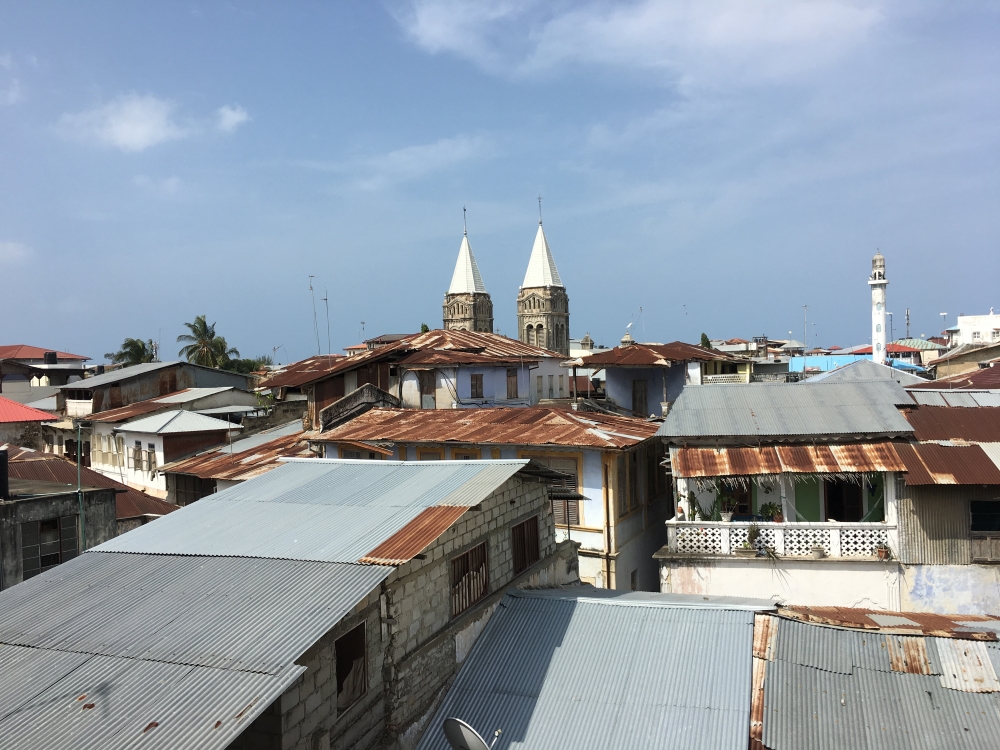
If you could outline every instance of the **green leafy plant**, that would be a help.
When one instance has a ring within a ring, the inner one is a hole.
[[[765,518],[770,519],[782,514],[781,506],[773,502],[768,502],[760,505],[757,513]]]
[[[179,355],[184,357],[191,363],[208,367],[217,368],[225,367],[232,358],[237,358],[241,355],[238,350],[229,346],[224,337],[217,335],[214,324],[207,324],[206,315],[198,315],[192,323],[184,323],[191,333],[177,336],[177,342],[187,344],[179,350]]]
[[[126,338],[118,351],[105,354],[105,358],[115,364],[121,364],[125,366],[132,366],[144,363],[154,362],[156,358],[156,345],[151,339],[144,341],[140,339]]]

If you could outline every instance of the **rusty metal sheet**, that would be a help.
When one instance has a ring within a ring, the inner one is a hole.
[[[424,510],[399,531],[391,536],[358,561],[363,564],[386,565],[400,565],[412,559],[454,524],[469,509],[464,506],[435,506]]]
[[[860,608],[791,606],[779,608],[778,615],[785,618],[846,628],[885,633],[901,633],[966,640],[987,641],[997,641],[997,631],[1000,626],[1000,617],[989,615],[943,614],[920,612],[889,612]],[[880,624],[878,619],[891,624]]]
[[[753,657],[774,661],[774,645],[777,635],[780,619],[767,614],[755,614],[754,626]]]
[[[943,687],[964,692],[1000,692],[1000,682],[988,654],[985,644],[976,642],[951,641],[941,640],[936,643],[941,666],[940,682]]]
[[[921,443],[917,444],[897,444],[895,447],[906,467],[906,484],[910,486],[927,485],[1000,485],[1000,470],[983,449],[977,445],[958,445],[950,446],[933,443]]]
[[[283,434],[267,442],[254,441],[253,446],[244,450],[239,450],[239,442],[235,443],[236,451],[230,454],[229,446],[214,448],[191,457],[164,465],[160,470],[165,473],[185,474],[207,479],[242,481],[264,474],[280,465],[280,459],[286,457],[314,457],[300,427],[292,434]],[[277,428],[274,432],[283,432],[283,428]],[[257,434],[254,438],[263,437]]]
[[[597,352],[581,358],[584,367],[597,368],[610,366],[627,367],[642,367],[665,366],[672,362],[695,361],[711,361],[715,360],[736,361],[738,358],[728,353],[712,350],[678,341],[665,344],[643,344],[639,343]]]
[[[925,639],[921,637],[901,636],[886,634],[885,641],[892,671],[904,673],[930,675],[935,674],[930,662]]]
[[[917,408],[904,410],[904,416],[914,428],[915,437],[920,441],[946,440],[959,439],[974,442],[1000,442],[1000,407],[977,407],[921,406]]]
[[[882,442],[826,446],[784,446],[713,448],[678,448],[672,455],[672,471],[680,477],[744,476],[767,475],[782,473],[860,473],[890,471],[905,471],[907,467],[896,451],[894,443]]]
[[[137,402],[118,408],[106,410],[95,414],[89,415],[87,419],[94,422],[109,423],[125,422],[137,417],[159,411],[174,408],[171,404],[161,402],[160,397]],[[192,389],[185,389],[166,395],[173,396],[186,392]]]
[[[370,441],[386,441],[398,443],[544,445],[617,449],[631,447],[654,436],[659,424],[636,418],[615,416],[594,412],[580,412],[553,407],[465,409],[453,410],[374,409],[342,425],[321,433],[310,433],[310,439],[321,442]]]
[[[749,750],[767,750],[762,742],[763,730],[763,723],[765,704],[765,694],[764,690],[768,661],[760,658],[755,655],[752,660],[751,706],[750,715],[750,733]],[[755,627],[755,641],[756,639],[756,625]]]

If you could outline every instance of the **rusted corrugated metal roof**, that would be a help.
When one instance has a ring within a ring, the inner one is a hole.
[[[80,467],[81,482],[86,486],[116,489],[116,516],[118,520],[148,516],[161,516],[176,510],[177,506],[154,497],[116,481],[100,473],[85,467]],[[77,468],[76,464],[58,455],[42,453],[23,448],[10,451],[9,473],[12,478],[55,482],[74,488],[77,482]]]
[[[0,423],[45,422],[54,422],[59,420],[58,416],[24,405],[0,396]]]
[[[90,421],[102,423],[112,423],[123,422],[161,410],[173,408],[170,404],[162,403],[158,397],[133,403],[119,408],[111,409],[90,415],[86,418]],[[169,394],[171,396],[183,393],[189,388]]]
[[[983,614],[941,614],[922,612],[892,612],[860,608],[790,606],[778,608],[778,616],[800,621],[861,630],[910,635],[917,635],[983,641],[997,641],[997,632],[1000,627],[1000,617]]]
[[[906,484],[911,486],[940,484],[959,485],[1000,485],[1000,470],[981,447],[977,445],[959,445],[949,446],[932,443],[897,443],[893,446],[906,467]]]
[[[315,357],[287,366],[259,383],[260,388],[298,387],[374,362],[390,361],[402,364],[431,365],[447,365],[466,364],[479,365],[533,362],[545,358],[559,358],[560,354],[496,334],[453,330],[434,330],[423,333],[414,334],[394,342],[352,357],[341,357],[332,362],[326,357]]]
[[[632,366],[639,367],[666,366],[667,363],[689,361],[735,360],[736,358],[728,353],[676,341],[666,344],[643,344],[639,343],[597,352],[581,358],[583,366],[590,367],[618,366],[623,367]]]
[[[765,446],[756,448],[744,447],[720,448],[678,448],[672,455],[672,472],[679,477],[700,477],[768,475],[782,473],[828,473],[832,474],[895,471],[905,471],[906,467],[897,454],[891,442],[881,442],[838,445]]]
[[[659,423],[646,421],[642,419],[546,407],[528,408],[465,409],[457,410],[374,409],[328,432],[308,434],[309,439],[326,442],[355,441],[390,441],[400,443],[443,443],[533,445],[557,445],[578,447],[627,448],[654,436]]]
[[[973,442],[1000,442],[1000,407],[975,407],[922,406],[902,411],[904,416],[914,429],[915,437],[920,441],[961,439]]]
[[[303,432],[300,430],[292,434],[284,434],[271,440],[242,451],[238,450],[231,454],[226,446],[212,449],[188,458],[164,465],[160,470],[166,473],[185,474],[207,479],[242,481],[264,474],[280,465],[279,459],[283,457],[305,457],[314,456],[303,436]]]
[[[380,544],[373,550],[359,560],[360,563],[380,565],[400,565],[412,559],[440,536],[469,509],[463,506],[434,506],[424,510],[400,530]]]
[[[1000,361],[991,367],[981,368],[973,371],[944,378],[913,386],[908,386],[908,388],[923,390],[941,390],[941,391],[962,389],[973,390],[987,390],[1000,389]],[[935,364],[941,360],[936,360],[931,364]]]

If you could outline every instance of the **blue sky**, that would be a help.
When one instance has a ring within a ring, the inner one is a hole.
[[[463,204],[468,208],[469,235],[503,334],[516,334],[515,297],[530,254],[541,193],[548,238],[571,301],[571,332],[612,346],[631,319],[641,340],[802,335],[802,305],[809,305],[810,343],[849,345],[869,341],[867,273],[876,247],[886,255],[895,332],[902,336],[904,308],[911,308],[913,335],[941,330],[940,312],[978,314],[1000,306],[1000,65],[1000,5],[994,2],[799,2],[748,0],[613,3],[509,0],[487,3],[430,0],[406,3],[5,3],[0,6],[0,343],[32,343],[101,357],[127,336],[162,340],[164,356],[173,356],[182,323],[203,312],[246,357],[276,350],[280,362],[316,352],[308,276],[314,275],[322,350],[327,344],[323,295],[328,289],[332,350],[358,341],[362,319],[366,336],[441,325],[441,305],[461,240]]]

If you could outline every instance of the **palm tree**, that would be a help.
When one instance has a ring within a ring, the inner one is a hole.
[[[189,330],[191,334],[183,334],[177,337],[177,342],[184,342],[188,344],[180,349],[179,355],[185,357],[188,362],[208,367],[218,368],[224,366],[232,357],[239,357],[239,350],[229,347],[224,337],[218,336],[215,331],[215,323],[208,325],[204,314],[196,317],[193,323],[183,323]]]
[[[156,361],[156,344],[150,339],[146,341],[132,338],[125,338],[118,352],[104,354],[105,358],[116,364],[122,364],[126,366],[132,366]]]

